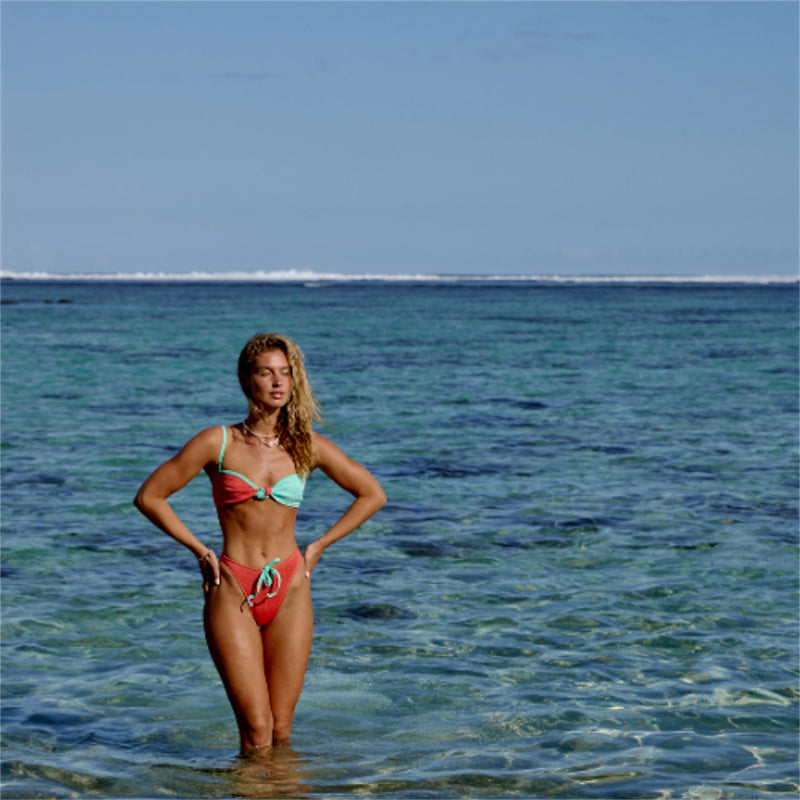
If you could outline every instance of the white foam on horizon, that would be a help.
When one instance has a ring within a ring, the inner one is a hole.
[[[276,282],[312,284],[350,282],[433,282],[456,283],[495,282],[570,284],[627,284],[634,283],[657,284],[797,284],[800,277],[791,275],[583,275],[479,275],[415,274],[369,274],[326,273],[291,269],[278,271],[230,272],[210,272],[194,271],[182,273],[148,272],[118,273],[61,273],[0,271],[0,278],[11,280],[44,281],[131,282],[229,282],[272,283]]]

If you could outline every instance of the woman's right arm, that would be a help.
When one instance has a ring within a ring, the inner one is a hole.
[[[157,468],[143,483],[134,500],[135,507],[155,525],[174,539],[188,548],[196,555],[206,576],[204,564],[208,564],[213,574],[214,583],[219,584],[219,566],[215,554],[195,537],[172,508],[167,498],[185,486],[210,463],[215,461],[220,444],[219,428],[210,428],[201,432],[194,437],[173,457]]]

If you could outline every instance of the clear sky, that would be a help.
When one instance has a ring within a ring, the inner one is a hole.
[[[2,270],[71,273],[312,270],[322,272],[536,275],[796,274],[798,258],[798,3],[792,2],[41,2],[2,1]]]

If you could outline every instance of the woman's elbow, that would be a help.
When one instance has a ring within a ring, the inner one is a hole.
[[[353,492],[356,502],[366,511],[368,516],[372,516],[384,506],[387,501],[387,498],[381,486],[377,483],[359,492]]]
[[[143,514],[147,516],[152,504],[152,499],[149,492],[147,491],[146,486],[143,485],[138,491],[133,500],[133,505]]]
[[[139,489],[135,496],[133,500],[133,504],[138,511],[144,513],[144,508],[145,502],[142,489]]]

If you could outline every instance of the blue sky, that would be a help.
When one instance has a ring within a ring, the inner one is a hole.
[[[82,273],[311,270],[320,272],[535,275],[796,274],[798,257],[798,4],[789,2],[18,2],[2,1],[2,264],[4,272]]]

